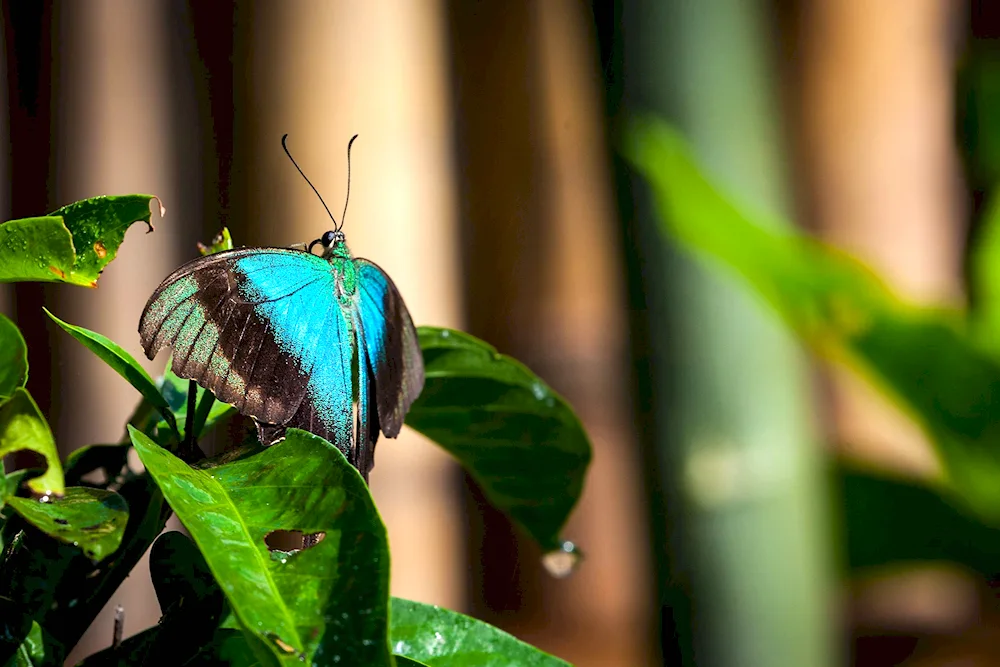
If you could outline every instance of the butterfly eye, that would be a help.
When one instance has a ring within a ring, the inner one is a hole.
[[[321,238],[321,242],[324,247],[330,247],[334,244],[336,237],[335,231],[328,231],[323,234]]]

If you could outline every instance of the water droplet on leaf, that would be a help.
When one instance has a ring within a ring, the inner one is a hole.
[[[532,385],[531,389],[534,396],[537,400],[542,400],[546,397],[547,393],[546,387],[541,383],[536,381]]]
[[[574,543],[570,541],[564,541],[558,548],[543,555],[542,560],[543,567],[552,576],[556,578],[565,578],[574,572],[582,558],[582,553]]]

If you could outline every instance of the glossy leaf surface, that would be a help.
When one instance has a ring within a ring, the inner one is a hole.
[[[714,257],[736,271],[816,351],[849,365],[894,401],[928,433],[944,465],[950,490],[992,521],[1000,522],[1000,447],[1000,363],[972,342],[965,332],[960,312],[917,308],[898,299],[862,264],[845,254],[802,235],[776,230],[787,225],[767,225],[720,194],[699,170],[682,139],[666,125],[650,118],[632,124],[624,153],[651,183],[664,232],[685,246]]]
[[[431,605],[393,597],[391,609],[391,645],[394,653],[416,660],[431,667],[568,667],[569,663],[545,653],[486,623],[459,613]]]
[[[312,434],[292,429],[284,441],[238,461],[203,470],[192,468],[131,427],[132,441],[142,461],[193,538],[242,626],[256,635],[280,661],[294,666],[301,658],[321,664],[389,665],[390,658],[387,645],[388,557],[386,533],[362,478],[335,447]],[[301,531],[306,534],[323,533],[325,537],[315,546],[281,557],[271,555],[264,538],[274,530]]]
[[[463,332],[422,326],[417,330],[424,357],[426,382],[423,391],[406,416],[406,424],[429,437],[455,457],[473,475],[492,504],[515,520],[546,550],[560,546],[559,532],[581,494],[592,446],[576,416],[568,404],[528,368],[480,340]]]
[[[103,335],[85,328],[69,324],[59,319],[47,309],[43,308],[46,314],[58,325],[97,356],[127,381],[147,400],[172,422],[173,417],[168,404],[145,369],[123,348]]]
[[[64,492],[64,478],[55,443],[49,426],[33,400],[25,389],[17,389],[9,400],[0,407],[0,457],[18,451],[29,450],[41,455],[48,467],[42,475],[28,480],[27,485],[37,495],[58,495]]]
[[[28,372],[26,344],[17,326],[8,318],[0,313],[0,404],[12,396],[17,389],[24,387],[27,379]]]
[[[102,196],[77,202],[57,210],[48,216],[10,221],[0,224],[0,282],[28,281],[63,282],[96,288],[96,281],[106,265],[113,260],[128,228],[135,222],[151,223],[150,202],[154,197],[150,195],[126,195],[122,196]]]
[[[128,507],[126,501],[119,494],[104,490],[84,487],[68,487],[62,497],[54,497],[46,502],[28,498],[12,497],[7,502],[23,517],[38,529],[55,538],[79,547],[92,561],[100,561],[115,552],[120,545],[128,517]]]

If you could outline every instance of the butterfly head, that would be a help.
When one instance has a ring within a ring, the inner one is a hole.
[[[322,255],[325,258],[336,256],[346,258],[350,258],[350,254],[346,244],[346,238],[343,232],[338,229],[326,231],[321,238],[315,240],[309,244],[309,251],[317,244],[321,246],[323,250]]]

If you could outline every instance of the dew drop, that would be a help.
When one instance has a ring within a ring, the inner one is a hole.
[[[534,396],[537,400],[542,400],[546,397],[547,393],[546,388],[541,383],[536,381],[532,385],[531,389]]]
[[[48,503],[52,502],[52,498],[50,494],[48,492],[42,496],[37,500],[41,503]]]
[[[552,576],[556,578],[565,578],[574,572],[582,559],[582,554],[578,547],[571,541],[564,541],[558,548],[543,555],[542,560],[543,567]]]

